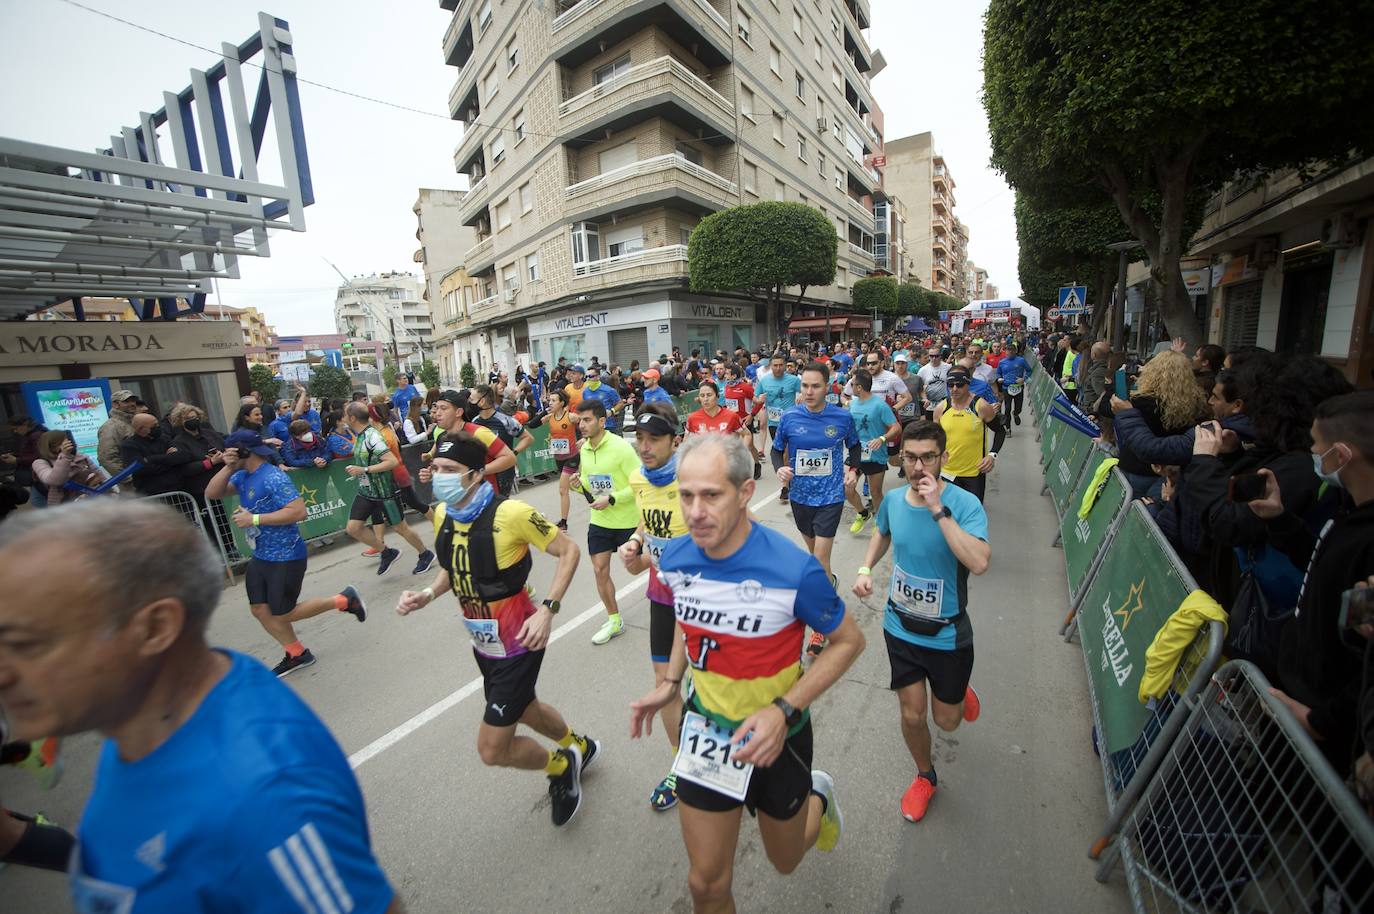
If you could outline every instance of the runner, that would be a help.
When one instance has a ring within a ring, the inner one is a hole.
[[[481,475],[487,447],[468,433],[446,434],[438,443],[432,463],[434,492],[441,502],[436,510],[435,545],[441,570],[428,588],[401,593],[396,612],[403,616],[429,605],[441,591],[451,591],[457,598],[483,680],[486,705],[476,745],[484,765],[544,771],[548,775],[553,825],[562,827],[575,816],[582,802],[580,775],[602,754],[600,742],[574,733],[557,710],[536,697],[536,685],[553,621],[581,558],[576,544],[529,504],[501,497]],[[532,565],[531,546],[558,559],[548,598],[536,609],[525,586]],[[517,735],[516,726],[521,723],[558,744],[550,750],[528,736]]]
[[[639,528],[618,551],[627,570],[637,575],[648,569],[647,595],[650,602],[650,657],[655,677],[655,687],[662,686],[667,676],[675,632],[673,594],[658,574],[657,566],[662,552],[672,538],[688,534],[678,498],[676,447],[680,441],[678,415],[670,403],[647,403],[636,416],[635,446],[643,464],[629,476],[640,516]],[[675,757],[678,749],[682,702],[679,695],[660,710],[663,727]],[[657,811],[665,811],[678,804],[676,776],[671,771],[652,791],[649,804]]]
[[[894,560],[883,624],[891,672],[890,688],[897,693],[903,736],[918,772],[900,800],[901,814],[910,822],[921,821],[938,784],[932,756],[927,711],[941,729],[951,733],[962,721],[975,721],[982,710],[978,696],[969,684],[974,660],[972,629],[967,612],[967,581],[969,572],[982,575],[989,567],[990,547],[987,541],[987,516],[980,502],[967,492],[942,480],[941,473],[950,459],[944,430],[933,422],[921,421],[908,426],[902,433],[902,456],[909,483],[902,496],[887,499],[879,506],[874,534],[853,586],[854,593],[864,599],[873,593],[872,569],[893,544]]]
[[[932,419],[934,406],[948,398],[947,378],[951,367],[944,361],[944,354],[940,348],[932,347],[927,352],[929,361],[919,369],[918,374],[924,387],[923,418]]]
[[[235,525],[244,531],[253,553],[246,571],[245,586],[251,613],[284,650],[284,656],[272,671],[280,678],[317,662],[315,656],[301,643],[292,625],[331,610],[350,612],[361,622],[367,617],[364,604],[357,590],[351,584],[332,596],[298,601],[307,567],[307,548],[297,525],[306,519],[306,504],[285,471],[270,462],[275,452],[255,430],[241,429],[225,437],[224,464],[206,485],[206,499],[218,499],[237,494],[241,503],[231,516]]]
[[[884,400],[895,413],[910,401],[911,395],[906,385],[894,372],[886,370],[883,366],[883,357],[875,345],[875,350],[865,355],[862,366],[872,378],[872,393]],[[853,386],[854,382],[852,375],[843,392],[845,406],[854,396]]]
[[[713,381],[705,380],[698,389],[698,398],[701,408],[690,414],[687,419],[687,431],[691,434],[713,433],[730,434],[746,434],[740,416],[732,410],[719,407],[719,386]]]
[[[579,455],[580,465],[571,476],[570,485],[590,499],[590,518],[587,534],[588,552],[592,559],[597,589],[609,618],[592,637],[592,644],[603,645],[623,633],[623,625],[610,572],[611,555],[637,530],[639,520],[628,478],[640,465],[634,446],[622,438],[607,432],[607,413],[600,399],[586,398],[577,408],[578,429],[582,439]]]
[[[352,465],[346,467],[346,472],[357,480],[358,489],[351,507],[346,532],[357,541],[380,552],[377,575],[385,574],[401,552],[397,549],[385,547],[383,542],[367,524],[382,524],[397,531],[417,552],[417,563],[411,573],[420,574],[429,569],[435,557],[406,522],[392,471],[400,463],[378,430],[370,424],[369,406],[359,403],[350,403],[345,410],[346,419],[356,438]]]
[[[1029,376],[1030,366],[1021,353],[1021,349],[1019,345],[1008,351],[997,364],[997,380],[999,389],[1007,398],[1008,407],[1004,414],[1004,422],[1008,427],[1007,432],[1010,436],[1010,424],[1021,425],[1020,419],[1024,397],[1024,386]]]
[[[598,402],[603,406],[605,413],[605,429],[615,436],[623,436],[621,425],[621,416],[627,404],[612,384],[603,383],[599,366],[594,363],[586,371],[586,384],[582,394],[582,399],[573,409],[580,410],[581,402]]]
[[[470,401],[477,409],[477,414],[470,422],[491,431],[517,456],[533,444],[533,436],[523,424],[507,414],[498,410],[496,393],[490,385],[478,385],[473,391]],[[498,493],[504,496],[509,496],[515,484],[516,472],[514,465],[495,474]]]
[[[697,914],[735,911],[731,888],[743,806],[756,814],[765,852],[779,873],[792,873],[811,846],[830,852],[841,836],[843,821],[831,775],[811,768],[813,738],[809,707],[848,670],[864,646],[864,638],[819,564],[781,534],[749,519],[749,502],[755,491],[747,448],[736,437],[692,435],[678,451],[679,497],[691,536],[673,539],[660,558],[664,579],[673,592],[677,624],[667,676],[651,693],[632,703],[631,737],[652,731],[652,716],[678,699],[682,678],[691,662],[694,683],[683,717],[681,748],[675,765],[683,839],[689,862],[689,884]],[[807,624],[831,637],[832,645],[802,677],[798,656]]]
[[[894,411],[903,427],[920,418],[923,407],[924,385],[918,372],[910,372],[910,356],[904,348],[893,355],[894,373],[905,386],[910,399]],[[905,472],[900,459],[900,437],[888,447],[889,464],[898,467],[898,477],[902,478]]]
[[[762,396],[757,400],[753,411],[755,416],[761,410],[765,410],[770,442],[776,442],[778,427],[782,413],[800,402],[801,381],[797,375],[786,371],[787,362],[781,353],[775,352],[769,362],[769,372],[760,372],[757,390]],[[784,482],[779,497],[780,504],[789,504],[789,486]]]
[[[755,389],[745,376],[741,367],[736,362],[729,362],[724,369],[726,384],[724,390],[724,403],[726,408],[738,414],[744,423],[745,432],[744,439],[755,462],[754,476],[755,480],[761,479],[762,468],[761,456],[754,440],[754,410]]]
[[[568,409],[568,395],[564,390],[549,390],[547,397],[548,409],[546,420],[549,433],[550,450],[559,472],[560,519],[556,526],[566,533],[568,526],[570,480],[579,467],[577,428],[577,419]]]
[[[900,441],[901,427],[893,410],[880,398],[872,392],[873,379],[866,369],[856,369],[851,388],[855,395],[850,401],[849,408],[861,447],[858,470],[868,483],[869,503],[865,505],[859,494],[857,480],[852,485],[846,478],[845,497],[856,510],[856,517],[850,527],[850,533],[858,534],[883,500],[883,484],[887,466],[886,459],[889,441]]]
[[[569,409],[575,410],[582,400],[585,390],[585,381],[586,373],[583,365],[578,363],[568,367],[567,376],[570,382],[564,387]]]
[[[948,442],[949,459],[942,465],[945,478],[976,496],[980,503],[984,500],[987,474],[995,468],[997,455],[1005,436],[1005,430],[1000,422],[997,404],[971,393],[969,373],[961,367],[957,367],[948,374],[949,397],[935,408],[933,420],[943,428]],[[990,427],[994,433],[992,450],[987,449],[986,432]]]
[[[783,412],[770,454],[772,464],[782,484],[794,487],[790,503],[794,521],[808,548],[829,575],[831,552],[844,505],[846,487],[856,484],[861,450],[854,422],[849,410],[825,402],[828,368],[812,362],[803,371],[801,382],[803,403]],[[819,654],[824,646],[823,633],[814,630],[807,647],[808,653]]]

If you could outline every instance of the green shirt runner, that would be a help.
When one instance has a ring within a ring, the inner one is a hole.
[[[353,454],[354,465],[365,468],[380,463],[391,452],[385,440],[376,428],[368,427],[356,436]],[[367,472],[357,476],[359,493],[375,500],[387,500],[396,496],[397,490],[392,471],[388,470],[380,472]]]

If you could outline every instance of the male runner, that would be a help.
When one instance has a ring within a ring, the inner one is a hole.
[[[687,529],[678,498],[676,447],[681,440],[677,413],[670,403],[650,403],[644,405],[636,417],[635,446],[643,465],[629,476],[640,516],[640,527],[618,551],[627,570],[636,575],[649,568],[647,595],[650,602],[650,656],[655,678],[655,687],[661,686],[667,677],[675,632],[673,593],[662,580],[657,569],[662,552],[672,538],[687,535]],[[683,704],[679,695],[660,710],[663,728],[676,757]],[[678,803],[676,777],[671,771],[651,792],[650,805],[657,811],[666,811]]]
[[[890,408],[895,412],[911,401],[911,395],[906,385],[894,372],[886,370],[883,366],[883,358],[876,345],[873,351],[864,356],[862,366],[872,378],[872,393],[885,401]],[[853,389],[854,383],[852,375],[843,392],[845,405],[855,395]]]
[[[584,394],[586,373],[583,365],[577,363],[568,368],[567,375],[569,382],[564,388],[569,408],[575,410],[580,403]]]
[[[246,571],[245,586],[251,613],[284,650],[284,656],[272,671],[280,678],[317,662],[315,656],[300,643],[292,624],[332,610],[351,612],[360,622],[366,619],[365,606],[355,587],[346,585],[337,595],[298,601],[307,567],[307,546],[296,525],[306,519],[306,504],[285,471],[270,462],[276,451],[264,443],[258,432],[242,428],[225,438],[223,467],[207,482],[205,494],[208,499],[221,499],[231,494],[239,496],[240,504],[231,517],[235,525],[244,531],[253,552]]]
[[[723,402],[726,408],[738,414],[744,423],[746,431],[744,439],[755,462],[754,477],[757,481],[762,475],[761,457],[753,437],[755,388],[746,378],[741,367],[736,362],[730,362],[724,367],[725,383]]]
[[[945,400],[948,396],[947,378],[951,368],[945,361],[941,348],[933,347],[927,351],[928,362],[919,369],[918,374],[924,387],[924,404],[922,412],[923,417],[928,419],[932,417],[935,405]]]
[[[406,522],[392,471],[400,462],[380,433],[370,422],[368,406],[354,402],[345,407],[345,419],[355,435],[353,463],[344,470],[358,481],[358,489],[351,507],[346,533],[364,545],[381,551],[377,575],[385,574],[400,554],[399,549],[385,547],[384,543],[367,524],[380,524],[397,531],[417,552],[417,564],[411,573],[420,574],[429,569],[435,557]]]
[[[478,385],[473,391],[472,400],[478,411],[471,423],[491,430],[516,456],[533,444],[533,436],[523,424],[507,414],[498,410],[496,393],[490,385]],[[511,467],[496,474],[498,494],[509,496],[516,478],[515,466]]]
[[[696,914],[726,914],[735,910],[731,887],[743,806],[756,814],[765,852],[779,873],[792,873],[812,844],[822,851],[833,850],[844,826],[831,776],[812,767],[812,731],[808,708],[847,671],[864,646],[864,638],[820,565],[781,534],[751,520],[748,504],[755,491],[747,448],[738,438],[715,435],[690,436],[680,449],[678,463],[679,498],[691,536],[673,539],[659,559],[664,579],[673,592],[677,626],[667,676],[652,692],[632,704],[631,736],[651,732],[653,715],[676,699],[689,662],[693,671],[693,687],[683,718],[680,752],[675,766],[682,833],[689,860],[689,884]],[[802,675],[798,659],[806,625],[831,636],[832,646]]]
[[[948,375],[949,397],[934,409],[934,421],[944,429],[948,443],[949,458],[943,466],[945,478],[975,495],[980,503],[984,500],[987,474],[995,468],[998,452],[1005,438],[1005,430],[1000,421],[997,404],[972,393],[970,386],[972,381],[966,369],[957,366]],[[986,434],[990,427],[994,433],[992,449],[988,450]]]
[[[440,502],[435,515],[436,545],[441,571],[427,589],[402,592],[396,610],[404,616],[431,603],[441,591],[450,590],[457,597],[483,680],[486,705],[476,745],[483,764],[544,771],[548,775],[553,825],[562,827],[574,817],[582,802],[580,775],[600,756],[600,742],[575,734],[556,709],[536,697],[536,685],[554,617],[581,558],[576,544],[534,508],[522,502],[501,497],[482,477],[486,447],[469,434],[447,434],[438,442],[432,463],[434,492]],[[558,559],[548,597],[536,609],[525,586],[532,565],[531,546]],[[521,723],[558,744],[548,750],[535,740],[515,733]]]
[[[850,533],[858,534],[883,500],[883,483],[887,468],[888,441],[900,441],[901,426],[890,406],[872,391],[873,379],[866,369],[857,369],[852,380],[854,396],[850,401],[849,408],[862,450],[858,466],[859,473],[868,481],[869,501],[866,506],[858,493],[857,477],[853,485],[846,481],[845,497],[856,510],[856,517],[850,527]]]
[[[941,472],[951,455],[945,450],[945,431],[933,422],[921,421],[908,426],[902,433],[902,456],[909,484],[901,497],[888,498],[879,506],[875,530],[852,590],[862,599],[873,594],[872,568],[894,544],[894,558],[883,623],[891,671],[890,688],[897,692],[903,736],[918,772],[900,800],[902,816],[915,823],[923,817],[937,786],[927,719],[927,705],[938,727],[951,733],[962,721],[976,721],[982,708],[977,694],[969,684],[974,658],[971,624],[967,612],[967,574],[984,574],[990,562],[986,514],[980,502],[967,492],[942,480]]]
[[[553,389],[547,393],[548,412],[545,418],[549,434],[550,449],[559,473],[560,520],[556,523],[560,530],[567,531],[568,525],[570,479],[579,466],[576,416],[568,410],[568,395],[564,390]]]
[[[610,557],[637,529],[639,520],[628,478],[640,465],[634,446],[622,438],[607,431],[607,414],[601,400],[589,397],[577,406],[578,429],[582,439],[579,455],[579,468],[571,475],[570,486],[590,498],[590,518],[587,534],[588,552],[592,559],[597,589],[608,615],[607,621],[592,637],[592,644],[603,645],[623,633],[623,625],[615,594],[615,586],[610,573]]]
[[[713,433],[728,434],[746,434],[741,417],[732,410],[719,406],[719,388],[715,381],[705,380],[698,389],[698,398],[701,408],[690,414],[687,419],[687,431],[691,434]]]
[[[582,402],[598,402],[603,406],[605,413],[605,428],[614,436],[622,436],[621,416],[627,404],[613,386],[602,383],[600,367],[594,363],[586,371],[586,384],[582,394]],[[581,402],[574,409],[580,409]]]
[[[901,349],[893,357],[894,373],[902,382],[911,398],[895,411],[899,422],[904,426],[920,418],[923,408],[924,384],[918,372],[910,372],[910,357],[906,349]],[[890,465],[899,467],[899,479],[904,475],[904,468],[900,468],[900,438],[889,445],[889,461]]]
[[[1017,345],[1002,357],[997,366],[997,376],[998,386],[1008,399],[1009,408],[1006,412],[1006,422],[1021,425],[1021,415],[1024,397],[1024,386],[1029,376],[1030,366],[1021,353],[1021,347]]]
[[[968,347],[967,356],[971,363],[970,367],[972,377],[989,385],[993,383],[997,375],[996,368],[985,360],[983,344],[976,343]]]
[[[853,419],[848,410],[825,402],[825,394],[829,378],[826,366],[811,362],[803,371],[801,383],[803,402],[782,414],[770,454],[772,464],[782,484],[793,488],[790,504],[794,520],[806,543],[807,549],[829,574],[831,552],[844,505],[846,487],[856,483],[861,448]],[[807,647],[808,653],[819,654],[825,644],[821,631],[814,631]]]
[[[787,362],[781,353],[775,352],[770,359],[768,372],[760,372],[756,387],[761,396],[756,400],[754,411],[755,416],[761,410],[765,410],[770,442],[775,442],[782,413],[800,402],[801,381],[797,375],[786,371]],[[780,504],[789,504],[789,486],[784,482],[779,497]]]

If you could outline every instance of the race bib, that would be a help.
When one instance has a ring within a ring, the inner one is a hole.
[[[1016,396],[1022,393],[1023,387],[1022,383],[1009,384],[1007,388],[1007,393],[1012,396]]]
[[[753,769],[753,764],[736,762],[731,755],[748,742],[736,746],[730,743],[732,734],[696,712],[685,710],[679,750],[674,762],[673,771],[677,776],[742,802],[745,798]]]
[[[739,412],[739,408],[740,400],[736,398],[726,398],[724,401],[726,408],[735,412]]]
[[[905,417],[912,417],[915,413],[915,402],[914,400],[903,405],[898,411],[898,415]]]
[[[131,888],[114,884],[76,873],[72,873],[69,884],[74,909],[80,914],[131,914],[137,893]]]
[[[894,564],[891,580],[889,600],[897,611],[907,615],[929,619],[940,618],[944,582],[940,579],[927,579],[908,574]]]
[[[507,656],[504,644],[500,638],[498,620],[492,619],[473,619],[464,617],[463,622],[470,635],[474,649],[488,657],[503,658]]]
[[[839,401],[839,394],[832,392],[826,395],[826,401],[833,405],[838,405]]]
[[[562,438],[550,438],[552,453],[556,456],[568,456],[571,451],[571,443],[568,439]]]
[[[256,543],[261,531],[258,527],[249,527],[243,529],[244,538],[250,551],[255,551],[256,547]]]
[[[614,484],[611,474],[594,474],[589,476],[587,480],[591,494],[597,497],[611,495],[614,490]]]
[[[779,422],[782,411],[782,407],[768,406],[766,410],[768,423],[771,425],[775,425]]]
[[[800,449],[796,455],[795,473],[800,476],[825,477],[831,475],[832,450],[827,448],[821,449]]]

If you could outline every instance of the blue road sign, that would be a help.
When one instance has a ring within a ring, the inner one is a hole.
[[[1058,289],[1058,307],[1061,313],[1070,314],[1076,314],[1086,312],[1086,286],[1068,286]]]

